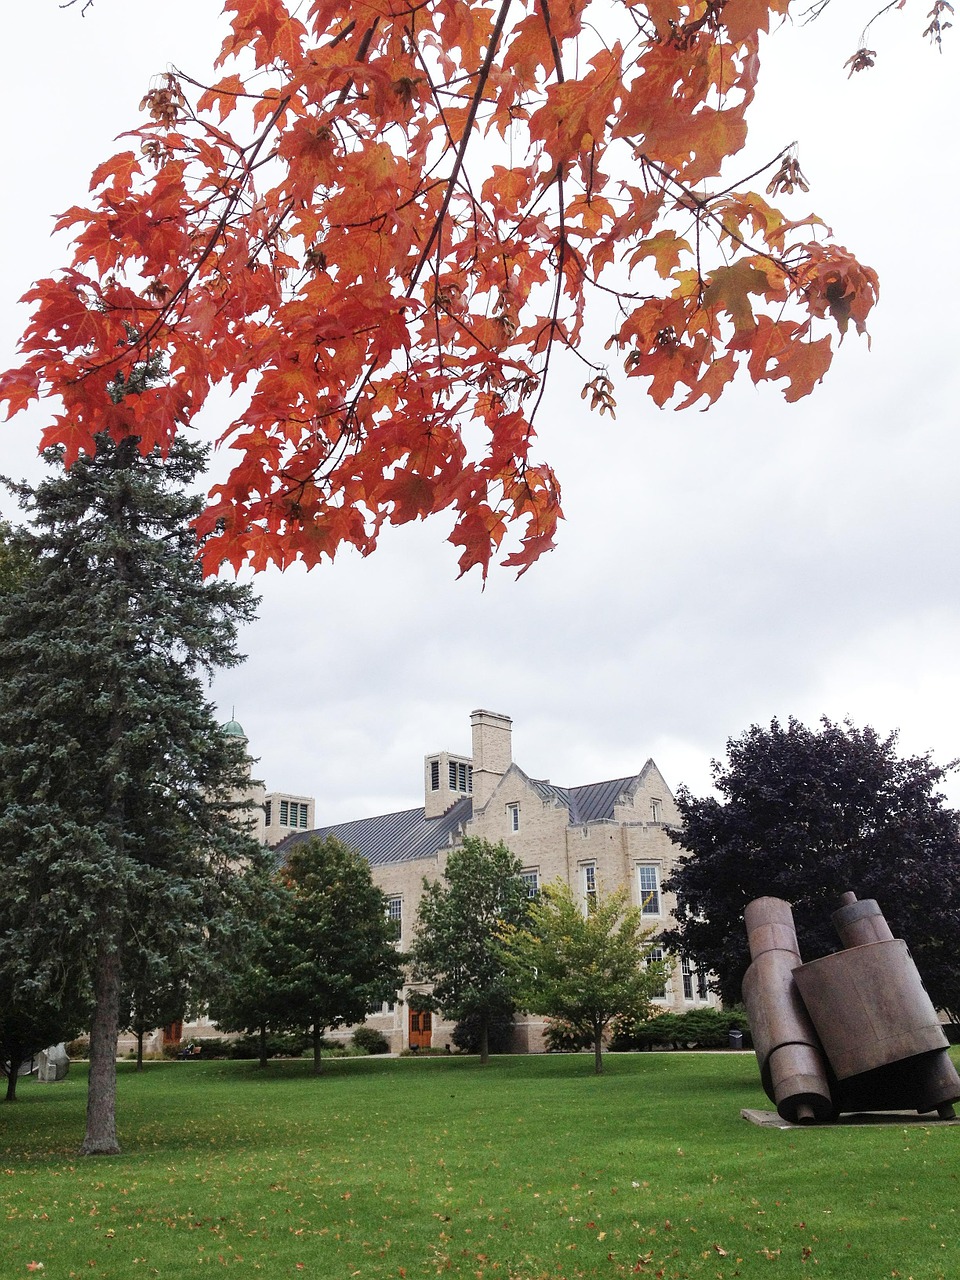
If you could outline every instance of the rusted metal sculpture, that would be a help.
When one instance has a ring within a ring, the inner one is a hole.
[[[894,938],[876,902],[846,893],[832,919],[844,949],[804,965],[800,956],[790,904],[778,898],[759,898],[748,904],[744,915],[752,961],[744,980],[743,991],[764,1088],[782,1118],[795,1123],[823,1122],[847,1111],[911,1109],[923,1113],[935,1110],[941,1119],[954,1119],[953,1103],[960,1100],[960,1078],[948,1055],[948,1041],[904,941]]]

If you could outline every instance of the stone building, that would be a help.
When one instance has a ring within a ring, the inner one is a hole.
[[[480,709],[471,714],[472,751],[469,755],[440,751],[424,757],[424,804],[408,810],[290,833],[277,847],[279,853],[311,835],[334,836],[369,860],[375,882],[387,896],[389,915],[396,923],[400,948],[411,946],[424,879],[439,879],[450,851],[467,835],[506,844],[521,861],[531,896],[543,885],[561,878],[586,904],[595,893],[625,887],[651,927],[661,930],[670,922],[672,903],[662,888],[677,855],[665,827],[680,820],[672,794],[655,763],[649,759],[635,775],[566,788],[528,775],[512,758],[511,717]],[[386,1005],[368,1018],[368,1024],[383,1031],[395,1051],[411,1046],[444,1046],[450,1041],[453,1025],[409,1007],[407,987],[396,1004]],[[685,961],[679,961],[661,998],[664,1007],[677,1010],[715,1002],[706,989],[705,976]],[[517,1021],[513,1048],[519,1052],[543,1049],[543,1019],[530,1016]]]
[[[315,814],[315,802],[313,797],[292,794],[284,792],[267,792],[261,782],[251,782],[240,798],[250,802],[249,825],[252,836],[260,843],[273,847],[297,830],[309,830],[314,826]],[[234,718],[222,726],[222,731],[225,735],[241,739],[246,750],[248,740],[243,728]]]

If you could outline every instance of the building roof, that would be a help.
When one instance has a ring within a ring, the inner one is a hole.
[[[299,832],[288,837],[277,846],[278,851],[285,851],[311,837],[325,838],[330,835],[363,856],[374,866],[429,857],[450,845],[456,832],[472,816],[472,798],[466,796],[457,801],[441,816],[427,820],[423,807],[318,828],[310,832]]]
[[[472,797],[464,796],[439,817],[427,819],[423,807],[321,827],[309,832],[295,832],[278,844],[277,850],[282,852],[309,838],[333,836],[346,846],[357,851],[373,865],[390,864],[429,857],[450,846],[461,827],[473,816]],[[567,808],[570,825],[613,820],[616,801],[636,782],[637,774],[625,777],[569,788],[559,787],[544,781],[527,779],[543,800]]]
[[[626,777],[570,788],[568,792],[569,798],[570,822],[574,824],[614,819],[614,805],[635,780],[636,775]]]

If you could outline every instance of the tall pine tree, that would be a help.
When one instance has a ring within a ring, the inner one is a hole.
[[[30,571],[0,594],[0,872],[3,878],[0,949],[7,983],[50,993],[90,992],[90,1072],[84,1154],[116,1154],[116,1044],[125,959],[148,952],[153,963],[175,958],[182,938],[191,938],[224,903],[224,886],[253,848],[235,809],[245,770],[241,744],[220,732],[204,686],[214,668],[237,664],[236,627],[253,616],[255,601],[246,587],[201,577],[191,520],[203,506],[188,490],[204,466],[204,451],[178,440],[165,459],[158,451],[142,456],[133,437],[118,442],[100,436],[95,455],[81,457],[66,471],[58,451],[46,456],[57,472],[37,487],[13,486],[31,522],[11,535],[12,548],[30,558]]]

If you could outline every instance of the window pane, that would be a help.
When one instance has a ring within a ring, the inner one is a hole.
[[[640,865],[638,869],[639,892],[642,914],[647,915],[660,915],[659,873],[658,868],[652,865]]]
[[[647,965],[663,961],[664,957],[664,953],[662,948],[652,948],[647,958]],[[651,992],[651,998],[658,999],[666,998],[666,987],[664,982],[664,985]]]

